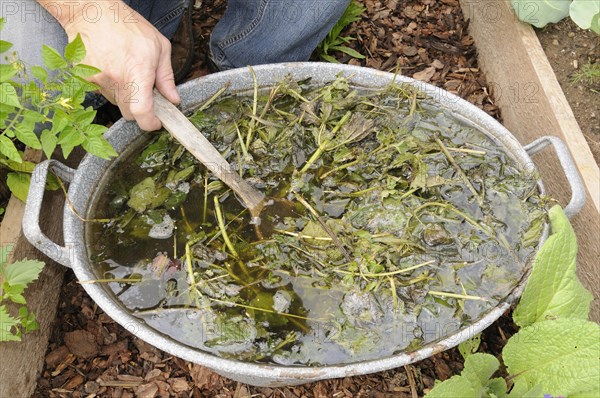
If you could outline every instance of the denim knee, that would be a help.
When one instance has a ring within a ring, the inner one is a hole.
[[[211,58],[220,69],[227,69],[244,66],[278,62],[306,61],[316,47],[342,15],[350,0],[230,0],[226,12],[213,31],[210,42]]]

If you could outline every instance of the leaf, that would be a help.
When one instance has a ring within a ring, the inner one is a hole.
[[[549,23],[554,23],[558,22],[569,15],[569,11],[571,0],[510,0],[518,18],[522,21],[530,24],[536,27],[541,28],[545,26]]]
[[[524,328],[509,339],[503,351],[503,358],[508,370],[509,374],[514,375],[515,382],[525,383],[527,388],[531,388],[538,384],[542,385],[542,390],[555,396],[561,395],[566,396],[573,394],[587,391],[600,384],[600,326],[594,322],[578,319],[558,319],[539,322]]]
[[[81,62],[85,58],[86,54],[86,50],[83,42],[79,33],[78,33],[75,39],[71,42],[66,45],[64,52],[64,56],[66,60],[70,62],[75,64]]]
[[[63,110],[59,109],[55,109],[55,111],[52,120],[52,127],[51,132],[56,133],[61,132],[69,123],[69,117]]]
[[[0,82],[5,82],[9,80],[14,76],[17,74],[17,69],[11,64],[0,64]]]
[[[461,376],[469,380],[473,386],[480,387],[486,386],[491,377],[499,368],[500,364],[497,358],[492,355],[483,353],[478,353],[470,356],[466,359],[464,369],[461,374]]]
[[[13,44],[9,42],[4,40],[0,40],[0,53],[3,53],[7,51],[11,48],[12,48]]]
[[[151,177],[147,177],[139,183],[133,187],[130,191],[130,198],[128,202],[128,205],[135,210],[139,212],[143,212],[146,208],[152,201],[154,197],[155,189],[155,185],[154,181]]]
[[[46,83],[48,78],[48,72],[43,67],[39,66],[35,66],[31,67],[31,72],[34,77],[44,83]]]
[[[21,125],[16,125],[15,132],[17,139],[27,146],[34,149],[41,149],[41,144],[36,134],[32,130],[24,128],[25,127]]]
[[[46,45],[43,45],[42,50],[42,57],[44,65],[51,70],[59,69],[64,68],[68,65],[61,55],[54,49]]]
[[[575,234],[566,216],[560,206],[554,206],[549,212],[552,233],[537,254],[532,271],[521,299],[513,315],[516,324],[522,327],[551,318],[576,318],[587,319],[592,296],[582,285],[576,276],[576,262],[577,244]]]
[[[106,140],[101,136],[86,136],[82,144],[84,149],[91,154],[103,159],[109,159],[118,155],[118,154]]]
[[[86,136],[101,136],[106,132],[108,128],[105,126],[97,124],[90,124],[84,128],[84,132]]]
[[[71,70],[71,73],[82,78],[86,78],[97,74],[101,72],[101,70],[95,67],[89,65],[81,64],[77,64],[79,65],[75,65]]]
[[[471,355],[475,353],[478,349],[480,345],[481,339],[481,334],[478,334],[458,345],[458,348],[461,355],[465,360]]]
[[[26,286],[37,279],[46,263],[36,260],[26,260],[17,261],[6,266],[3,271],[5,281],[12,286],[17,286],[19,285]]]
[[[50,159],[57,145],[58,137],[57,139],[56,134],[47,129],[42,131],[40,138],[42,148],[47,158]]]
[[[600,27],[598,23],[600,16],[600,2],[592,0],[574,0],[570,5],[570,17],[581,29],[590,29],[599,34],[600,34]]]
[[[349,47],[341,45],[342,46],[334,46],[330,48],[332,50],[339,51],[348,55],[349,55],[354,58],[359,59],[365,59],[365,56],[361,54],[355,50]]]
[[[526,384],[519,381],[517,381],[513,387],[510,393],[507,397],[514,398],[540,398],[543,394],[542,385],[537,385],[532,388],[528,388]]]
[[[4,82],[0,84],[0,102],[5,104],[19,108],[22,108],[19,98],[15,89],[10,83]]]
[[[97,111],[94,110],[90,107],[84,110],[78,111],[75,117],[75,122],[83,126],[86,126],[92,123],[96,115]]]
[[[481,398],[477,394],[475,390],[468,381],[460,376],[454,376],[445,381],[435,385],[431,391],[425,395],[425,398],[446,398],[450,397],[473,398]]]
[[[9,314],[5,304],[0,307],[0,341],[19,341],[22,339],[11,330],[19,325],[18,319],[14,318]]]
[[[0,152],[6,156],[10,159],[18,163],[22,163],[22,158],[20,154],[14,145],[11,139],[3,135],[0,135]]]
[[[17,198],[23,202],[26,201],[30,184],[31,175],[26,173],[10,172],[7,176],[6,182],[10,190]]]
[[[502,388],[502,384],[496,379],[490,380],[490,377],[498,370],[500,363],[495,357],[489,354],[478,353],[470,356],[466,359],[464,369],[460,376],[454,376],[448,380],[436,385],[426,396],[427,398],[438,397],[482,397],[487,396],[488,388],[497,391]]]

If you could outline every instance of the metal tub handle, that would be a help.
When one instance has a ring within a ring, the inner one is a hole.
[[[530,156],[539,152],[552,143],[569,184],[571,191],[571,198],[568,204],[564,209],[566,215],[570,218],[576,215],[584,207],[586,199],[586,192],[581,177],[570,153],[564,142],[559,138],[555,136],[544,136],[523,147]]]
[[[22,224],[23,232],[28,241],[36,248],[53,260],[67,267],[71,267],[70,251],[68,247],[64,247],[57,244],[51,240],[41,231],[40,224],[40,214],[45,190],[45,186],[49,170],[50,169],[61,179],[68,182],[72,181],[75,170],[74,170],[55,160],[47,160],[38,164],[33,173],[29,190],[26,202],[24,215]]]

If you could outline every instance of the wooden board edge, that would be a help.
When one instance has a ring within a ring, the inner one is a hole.
[[[0,381],[0,397],[32,396],[37,384],[37,378],[43,367],[51,330],[56,317],[57,306],[65,269],[47,258],[28,243],[22,233],[22,220],[25,208],[25,204],[13,195],[9,200],[4,218],[0,227],[0,247],[9,244],[13,247],[9,257],[10,262],[26,258],[43,260],[46,264],[37,281],[28,287],[24,293],[27,301],[27,307],[36,314],[36,318],[39,324],[39,330],[24,335],[21,342],[0,342]],[[24,159],[38,163],[42,158],[42,152],[27,150]],[[63,208],[60,204],[62,198],[58,195],[54,195],[49,201],[51,206]],[[57,239],[56,233],[48,234]]]
[[[535,74],[537,80],[530,86],[513,88],[521,92],[510,93],[518,98],[507,98],[512,87],[508,88],[507,81],[502,93],[504,97],[499,101],[507,126],[528,122],[523,120],[514,120],[512,111],[506,108],[527,107],[535,96],[544,97],[553,113],[546,116],[559,128],[558,134],[565,142],[573,156],[577,167],[583,179],[588,195],[587,199],[593,203],[596,212],[600,212],[600,170],[582,131],[577,122],[566,98],[533,28],[517,19],[509,0],[488,0],[484,2],[477,0],[459,0],[465,16],[470,22],[470,32],[478,46],[478,56],[482,69],[489,81],[497,83],[502,79],[494,62],[502,62],[503,57],[513,56],[517,54],[528,58],[520,61],[511,60],[514,65],[505,65],[511,69],[505,73],[513,74],[516,78],[524,71],[510,67],[518,64]],[[513,52],[504,55],[501,49],[508,45]],[[549,133],[540,131],[541,135]]]

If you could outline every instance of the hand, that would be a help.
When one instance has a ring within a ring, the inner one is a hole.
[[[60,21],[71,41],[79,32],[88,52],[83,63],[98,67],[102,72],[89,79],[101,87],[101,93],[114,104],[118,105],[124,117],[129,120],[136,120],[141,129],[150,131],[159,129],[162,125],[153,112],[152,90],[154,86],[170,101],[176,104],[180,102],[180,98],[176,90],[171,63],[171,46],[169,40],[140,15],[121,1],[94,1],[94,14],[98,11],[99,18],[90,19],[86,17],[86,2],[66,3],[62,7],[70,6],[67,10],[57,11],[56,2],[46,8]],[[40,4],[45,7],[44,3],[52,3],[40,0]]]

